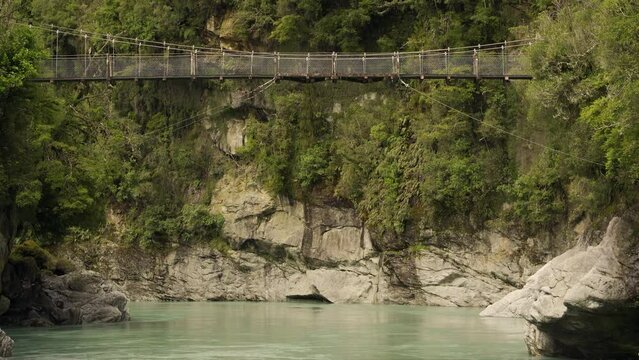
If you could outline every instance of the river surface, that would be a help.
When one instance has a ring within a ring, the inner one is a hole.
[[[208,303],[130,303],[132,321],[126,323],[45,328],[8,328],[4,330],[17,342],[13,353],[17,359],[297,359],[364,359],[368,360],[381,359],[529,359],[523,342],[524,322],[518,319],[482,318],[478,316],[480,309],[471,309],[383,305],[340,305],[297,302],[273,303],[212,302]]]

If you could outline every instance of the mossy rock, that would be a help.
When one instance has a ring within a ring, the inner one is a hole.
[[[46,269],[50,263],[54,258],[48,251],[44,249],[36,242],[32,240],[28,240],[15,246],[10,257],[10,261],[18,262],[22,259],[29,258],[33,258],[35,261],[39,269]]]
[[[75,266],[71,261],[53,256],[50,252],[43,248],[36,242],[32,240],[28,240],[15,246],[8,261],[13,264],[18,268],[23,268],[33,272],[43,270],[58,275],[63,275],[75,270]]]

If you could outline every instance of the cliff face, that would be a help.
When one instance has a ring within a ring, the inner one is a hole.
[[[247,300],[282,301],[288,298],[306,298],[337,303],[389,303],[452,306],[487,306],[523,284],[526,277],[537,269],[525,248],[502,234],[487,232],[448,241],[433,234],[433,243],[446,243],[447,246],[415,246],[400,250],[387,250],[364,225],[353,209],[300,203],[270,196],[253,181],[250,171],[234,175],[228,174],[218,183],[212,198],[211,210],[222,214],[225,218],[224,235],[230,241],[231,249],[227,251],[206,245],[176,248],[161,254],[127,248],[107,241],[78,245],[65,249],[65,255],[113,280],[132,300]]]

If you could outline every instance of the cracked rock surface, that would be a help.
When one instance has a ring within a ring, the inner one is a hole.
[[[522,289],[514,291],[481,312],[485,316],[522,316],[529,324],[526,341],[529,350],[532,354],[557,355],[592,358],[636,358],[639,353],[639,242],[637,221],[633,219],[616,217],[611,220],[601,243],[596,246],[578,246],[555,258],[530,277]]]
[[[79,271],[59,276],[36,273],[29,273],[23,268],[14,268],[10,266],[5,270],[5,282],[8,278],[4,293],[10,298],[12,305],[0,318],[2,324],[11,324],[25,326],[42,326],[116,322],[128,320],[129,316],[127,308],[128,300],[124,294],[116,290],[111,282],[104,280],[100,274],[92,271]]]

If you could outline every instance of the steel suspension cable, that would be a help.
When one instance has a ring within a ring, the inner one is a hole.
[[[461,115],[484,125],[505,134],[518,139],[527,143],[547,150],[568,157],[587,163],[603,167],[606,166],[599,162],[588,159],[545,145],[507,130],[499,126],[493,125],[478,118],[472,115],[462,111],[439,100],[411,86],[402,79],[400,77],[399,80],[407,89],[423,96],[429,100]]]
[[[231,105],[222,105],[210,110],[204,110],[195,114],[195,115],[188,117],[177,122],[158,129],[153,130],[144,134],[146,139],[150,139],[149,135],[153,135],[168,129],[177,125],[184,124],[176,128],[174,128],[170,131],[176,131],[192,125],[200,121],[204,116],[208,116],[219,113],[231,107]],[[276,78],[273,78],[253,89],[245,96],[240,98],[241,103],[242,102],[249,100],[264,92],[276,82]]]
[[[242,54],[251,54],[251,51],[246,51],[227,49],[222,47],[218,48],[205,47],[199,46],[149,40],[141,40],[134,38],[118,35],[103,34],[70,28],[61,26],[49,25],[45,26],[13,21],[14,23],[28,26],[51,32],[56,32],[68,35],[81,37],[86,34],[92,35],[100,39],[134,46],[138,46],[141,43],[144,47],[156,49],[164,49],[169,46],[176,50],[190,53],[196,49],[205,53],[213,53],[217,54],[223,52]],[[414,55],[418,54],[446,52],[455,54],[468,53],[472,53],[474,49],[480,49],[485,51],[494,50],[499,50],[503,46],[506,48],[514,48],[526,46],[539,39],[533,38],[527,38],[495,43],[437,49],[432,49],[421,51],[416,51],[402,52],[401,54]],[[282,55],[302,56],[305,53],[282,53]],[[261,55],[274,55],[269,52],[254,52],[254,54]],[[329,56],[329,53],[314,53],[313,56]],[[390,55],[393,53],[377,53],[376,56]],[[356,54],[342,53],[343,57]]]

